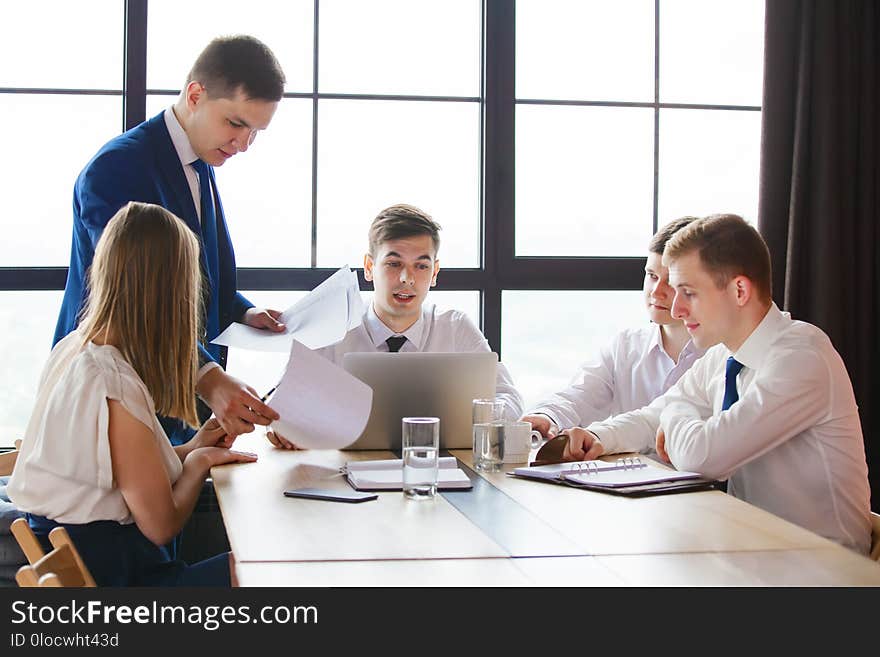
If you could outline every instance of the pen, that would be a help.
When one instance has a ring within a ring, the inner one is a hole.
[[[260,400],[261,402],[265,403],[269,396],[276,390],[277,386],[275,386],[265,394]]]

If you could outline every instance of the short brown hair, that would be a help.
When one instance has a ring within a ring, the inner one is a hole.
[[[197,343],[202,307],[199,243],[194,233],[176,216],[158,205],[130,202],[119,210],[109,221],[97,245],[94,259],[88,274],[88,298],[84,307],[80,329],[84,343],[111,334],[120,352],[141,378],[153,400],[158,413],[182,419],[192,425],[197,425],[195,390],[198,361]]]
[[[368,232],[369,250],[370,257],[375,257],[377,250],[381,244],[389,241],[422,235],[430,235],[434,244],[435,256],[439,250],[440,243],[439,232],[441,226],[428,214],[415,206],[404,204],[396,204],[382,210],[373,221]]]
[[[770,254],[765,242],[756,229],[736,214],[716,214],[694,221],[671,237],[664,250],[664,258],[675,259],[694,251],[698,252],[701,261],[719,288],[723,288],[733,277],[741,275],[749,278],[764,301],[772,298]]]
[[[246,98],[251,99],[277,102],[283,97],[285,77],[279,63],[270,49],[255,37],[244,35],[217,37],[210,42],[197,58],[187,77],[186,84],[196,81],[202,84],[212,98],[232,98],[240,88]]]
[[[648,251],[663,256],[664,249],[670,238],[681,229],[699,218],[692,216],[685,216],[674,220],[667,224],[656,232],[649,242]]]

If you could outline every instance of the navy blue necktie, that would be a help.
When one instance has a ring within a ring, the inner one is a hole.
[[[743,364],[736,360],[731,355],[727,360],[725,378],[725,389],[722,407],[722,410],[728,410],[739,399],[736,384],[736,380],[737,376],[743,368]]]
[[[405,336],[393,336],[386,339],[386,344],[388,345],[389,351],[393,353],[398,352],[407,339]]]
[[[217,231],[217,220],[212,189],[212,176],[207,164],[199,158],[191,163],[198,175],[200,191],[200,199],[202,250],[205,257],[204,262],[206,269],[206,283],[208,287],[204,292],[206,315],[205,327],[208,342],[219,334],[219,261]],[[219,348],[215,345],[206,345],[210,353],[215,356],[219,353]]]

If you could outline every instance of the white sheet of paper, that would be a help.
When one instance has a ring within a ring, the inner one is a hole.
[[[353,443],[363,431],[370,416],[373,392],[371,388],[338,366],[311,351],[304,345],[294,339],[288,364],[282,379],[268,403],[282,417],[270,425],[271,429],[300,447],[310,449],[342,449]]]
[[[282,313],[281,321],[287,325],[284,333],[276,333],[251,327],[240,323],[233,323],[211,342],[215,344],[252,350],[286,352],[290,351],[294,339],[314,350],[337,343],[343,339],[348,331],[360,325],[363,316],[364,306],[360,293],[356,274],[345,265],[300,300]]]

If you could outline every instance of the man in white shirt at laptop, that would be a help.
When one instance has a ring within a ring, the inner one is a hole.
[[[464,313],[454,310],[442,311],[424,302],[431,287],[435,286],[440,267],[438,258],[440,226],[425,212],[411,205],[399,204],[383,209],[373,221],[369,231],[369,249],[364,258],[364,276],[374,287],[373,300],[365,312],[362,324],[351,330],[341,342],[316,351],[341,366],[344,354],[354,352],[490,352],[491,348],[482,333]],[[504,417],[515,420],[522,414],[523,401],[504,365],[499,363],[497,368],[496,397],[505,401]],[[274,446],[293,449],[296,445],[270,430],[266,435]]]
[[[869,551],[871,530],[867,467],[858,410],[845,366],[826,334],[811,324],[793,320],[771,300],[770,256],[765,243],[757,231],[737,215],[714,215],[692,223],[670,239],[663,254],[675,295],[671,315],[683,320],[697,347],[710,348],[672,388],[646,407],[580,428],[564,431],[569,437],[564,456],[570,460],[593,459],[605,453],[644,451],[654,446],[659,455],[680,470],[695,471],[712,478],[729,479],[728,493],[864,554]]]

